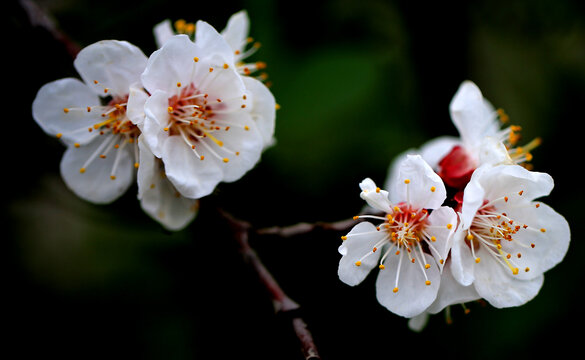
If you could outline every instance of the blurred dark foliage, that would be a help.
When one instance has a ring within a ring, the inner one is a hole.
[[[259,227],[346,219],[361,210],[358,183],[367,176],[382,184],[390,161],[397,154],[439,135],[456,135],[447,107],[459,84],[467,78],[477,83],[487,99],[508,113],[513,123],[522,126],[526,141],[540,135],[544,142],[534,153],[534,168],[552,175],[557,186],[545,201],[567,218],[574,237],[565,261],[549,272],[539,296],[521,308],[497,309],[478,303],[469,304],[469,316],[459,307],[452,308],[453,324],[447,325],[442,314],[434,316],[421,334],[409,331],[405,320],[385,310],[375,299],[374,275],[353,289],[337,280],[339,233],[319,230],[297,237],[252,236],[251,243],[288,295],[301,304],[301,310],[323,359],[388,358],[398,355],[479,359],[535,356],[549,348],[579,351],[583,318],[583,246],[582,186],[580,178],[583,112],[585,101],[585,4],[578,1],[503,1],[429,2],[366,0],[310,1],[241,1],[201,2],[49,0],[37,2],[71,41],[82,47],[103,39],[128,40],[148,54],[155,50],[151,27],[165,19],[205,20],[221,30],[232,13],[246,8],[251,18],[251,35],[263,44],[255,59],[266,61],[274,95],[281,107],[277,115],[276,145],[265,153],[261,163],[238,182],[220,185],[215,193],[202,201],[200,215],[184,232],[168,233],[140,210],[135,187],[111,205],[97,206],[83,202],[67,190],[59,176],[59,162],[64,149],[57,139],[46,136],[31,118],[31,104],[38,89],[47,82],[76,75],[67,47],[41,26],[31,23],[19,1],[4,5],[4,71],[10,81],[3,83],[8,102],[2,145],[4,157],[2,219],[7,235],[3,235],[4,311],[1,322],[8,336],[1,351],[15,354],[4,358],[56,357],[60,358],[203,359],[298,359],[302,358],[288,318],[275,315],[268,295],[238,252],[227,225],[216,212],[221,208]]]

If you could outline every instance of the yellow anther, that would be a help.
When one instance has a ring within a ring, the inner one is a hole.
[[[278,110],[282,107],[281,106],[280,104],[275,104],[275,109]]]
[[[170,128],[166,127],[162,129],[165,131],[165,132],[170,130],[168,129]]]
[[[202,154],[200,157],[200,160],[204,160],[205,158],[204,154],[203,156]]]
[[[525,272],[529,272],[530,270],[529,266],[528,268],[527,266],[525,269]]]
[[[181,82],[177,82],[176,86],[179,87],[183,86],[182,85]]]
[[[56,133],[56,137],[59,139],[62,137],[62,133],[58,133],[57,135]]]
[[[361,266],[361,261],[356,261],[355,264],[357,266]]]
[[[447,224],[446,228],[447,226],[447,229],[450,229],[448,230],[452,229],[452,224]]]
[[[430,264],[425,264],[425,269],[428,269],[432,266]]]
[[[67,113],[70,111],[68,108],[64,108],[63,110],[66,114]]]
[[[172,106],[169,106],[167,109],[167,110],[170,115],[171,112],[172,114],[174,110]]]
[[[436,187],[434,186],[433,185],[430,189],[431,192],[435,192],[436,191]]]
[[[353,216],[353,220],[358,220],[359,218],[359,216]]]
[[[198,62],[199,60],[199,58],[197,57],[195,57],[193,58],[194,62]]]
[[[246,106],[247,105],[243,104],[242,103],[241,108],[246,108]]]
[[[466,237],[466,239],[470,241],[473,240],[474,236],[472,234],[468,234]]]
[[[193,34],[195,31],[195,24],[191,23],[187,23],[185,27],[185,33],[189,34]]]
[[[427,286],[431,285],[431,281],[430,280],[426,280],[425,283]]]
[[[435,236],[431,236],[430,240],[433,242],[437,241],[436,240],[436,237]]]
[[[229,161],[229,159],[227,158],[223,158],[223,162],[226,163],[230,162]]]
[[[341,236],[341,238],[343,241],[347,240],[347,236]]]
[[[546,229],[545,228],[541,228],[540,230],[542,233],[546,232]]]
[[[107,156],[103,154],[102,153],[99,157],[103,159],[107,158],[105,157]]]
[[[184,32],[187,23],[184,19],[180,19],[176,21],[175,20],[174,26],[177,32],[181,33]]]
[[[134,166],[137,170],[139,168],[139,164],[140,163],[136,162],[135,161]]]
[[[78,147],[79,149],[80,145],[79,143],[75,143],[74,145],[77,149]]]
[[[519,271],[519,269],[517,268],[513,268],[512,271],[513,275],[517,275]]]
[[[81,169],[80,167],[80,171],[79,169],[80,173],[85,173],[86,169],[82,167]]]
[[[91,107],[89,106],[87,106],[87,112],[91,112]]]
[[[475,260],[476,263],[480,263],[481,260],[478,256]]]
[[[384,270],[385,268],[386,267],[382,264],[380,264],[379,267],[380,270]]]
[[[409,179],[405,179],[404,182],[405,184],[409,184],[410,182],[410,180]]]
[[[245,125],[247,126],[244,126],[244,129],[247,131],[250,129],[249,126]]]
[[[379,193],[381,189],[378,187],[376,189],[376,193]]]
[[[224,69],[228,69],[229,67],[230,66],[226,63],[224,63],[223,66]]]
[[[397,293],[399,289],[397,288],[399,287],[395,287],[393,290],[394,293]]]

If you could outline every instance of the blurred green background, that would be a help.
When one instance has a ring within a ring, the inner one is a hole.
[[[215,193],[202,201],[199,217],[184,231],[169,234],[140,210],[135,187],[112,205],[96,206],[78,199],[64,185],[57,171],[64,148],[56,139],[46,136],[31,118],[31,104],[37,91],[44,83],[76,74],[66,48],[41,26],[31,22],[18,1],[8,2],[3,13],[7,45],[3,51],[9,103],[2,146],[5,166],[1,217],[9,236],[3,236],[4,308],[2,322],[10,337],[2,351],[16,351],[20,358],[37,355],[66,358],[199,359],[302,359],[288,319],[274,315],[269,296],[241,257],[225,223],[218,219],[216,208],[222,208],[258,227],[348,219],[362,208],[358,183],[367,176],[382,184],[390,161],[395,155],[439,135],[456,134],[448,113],[448,104],[462,80],[472,79],[495,106],[503,108],[528,140],[540,135],[544,142],[534,153],[535,170],[551,173],[557,186],[545,201],[568,219],[574,237],[565,260],[546,274],[544,286],[536,298],[522,307],[499,310],[471,303],[469,316],[458,307],[452,309],[454,323],[447,326],[442,315],[434,316],[422,334],[409,331],[405,320],[387,311],[375,300],[374,275],[354,289],[342,284],[337,277],[339,233],[319,230],[299,237],[253,236],[251,242],[284,290],[300,305],[323,359],[389,358],[398,354],[474,359],[536,356],[547,349],[581,350],[583,312],[583,214],[583,188],[580,178],[585,97],[585,4],[581,1],[503,1],[429,2],[365,0],[230,1],[62,1],[37,1],[71,40],[82,47],[103,39],[129,40],[148,54],[155,50],[152,27],[164,19],[206,20],[221,31],[232,13],[246,8],[251,20],[251,35],[263,45],[253,59],[265,61],[272,91],[281,107],[277,114],[276,145],[265,152],[261,163],[237,183],[221,184]]]

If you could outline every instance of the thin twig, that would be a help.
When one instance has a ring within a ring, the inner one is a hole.
[[[277,226],[259,229],[256,232],[261,235],[277,235],[281,237],[290,237],[311,232],[317,229],[336,231],[340,231],[347,230],[351,227],[356,224],[356,221],[352,219],[348,219],[335,222],[324,222],[308,223],[304,222],[289,226],[281,227]]]
[[[251,227],[249,223],[235,218],[229,214],[221,212],[223,216],[229,223],[232,227],[236,239],[240,247],[240,250],[246,262],[250,264],[256,272],[261,282],[270,294],[273,302],[274,308],[276,313],[292,313],[292,327],[300,343],[303,356],[306,360],[313,359],[320,359],[320,357],[312,336],[304,320],[299,316],[297,311],[301,306],[290,298],[282,289],[269,271],[264,265],[256,252],[249,244],[248,238]]]
[[[59,29],[54,19],[42,8],[34,2],[30,0],[18,0],[21,6],[28,16],[29,21],[32,26],[38,26],[48,31],[55,39],[63,44],[72,58],[75,58],[80,50],[80,46],[72,40],[64,33]]]

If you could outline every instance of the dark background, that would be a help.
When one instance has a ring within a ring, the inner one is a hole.
[[[232,12],[247,8],[251,21],[251,35],[263,45],[253,59],[265,61],[272,91],[281,107],[277,114],[276,145],[265,152],[261,163],[237,183],[221,184],[213,195],[203,199],[197,219],[186,230],[170,234],[141,211],[134,188],[112,205],[98,206],[81,201],[64,186],[58,171],[63,145],[43,133],[31,118],[31,103],[42,84],[76,74],[66,47],[43,27],[31,23],[18,1],[5,3],[3,15],[5,95],[2,146],[4,156],[2,222],[7,234],[2,238],[4,275],[2,327],[6,330],[2,350],[24,357],[168,359],[302,359],[288,318],[275,315],[270,298],[241,256],[229,228],[216,212],[219,207],[259,227],[348,219],[362,208],[358,183],[367,176],[382,184],[391,158],[400,152],[440,135],[457,135],[448,113],[448,104],[463,79],[473,80],[495,107],[504,108],[513,123],[522,126],[526,141],[540,135],[544,143],[533,153],[535,170],[551,173],[557,186],[545,201],[568,219],[574,237],[565,260],[546,274],[544,286],[537,298],[518,308],[498,309],[477,303],[469,304],[472,313],[465,315],[459,306],[452,307],[453,324],[447,325],[442,314],[433,317],[422,334],[409,331],[406,320],[387,311],[375,300],[374,275],[354,289],[340,282],[337,275],[339,232],[319,230],[298,237],[252,236],[251,243],[284,290],[298,303],[323,359],[382,359],[397,356],[467,358],[527,358],[549,350],[581,351],[583,315],[583,197],[583,110],[585,103],[585,3],[578,1],[500,1],[430,2],[365,0],[229,1],[37,1],[68,39],[82,47],[103,39],[128,40],[148,54],[155,50],[152,27],[164,19],[206,20],[221,31]]]

